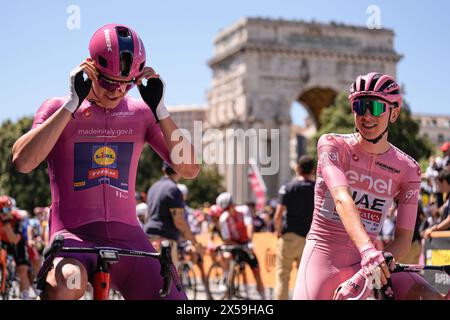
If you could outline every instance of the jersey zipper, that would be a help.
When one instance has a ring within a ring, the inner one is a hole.
[[[102,183],[103,187],[103,192],[104,212],[104,218],[106,223],[108,220],[107,200],[106,199],[106,190],[107,186],[105,185],[108,183]],[[104,109],[104,121],[105,119],[104,125],[105,129],[104,140],[104,148],[106,148],[108,139],[107,141],[108,124],[107,117],[108,117],[109,111],[108,109]]]

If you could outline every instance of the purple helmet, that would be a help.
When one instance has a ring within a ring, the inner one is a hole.
[[[109,24],[102,27],[95,32],[90,41],[89,48],[91,58],[95,61],[100,72],[112,77],[129,78],[136,78],[142,71],[145,65],[146,55],[144,46],[140,38],[135,31],[125,25],[115,24]]]

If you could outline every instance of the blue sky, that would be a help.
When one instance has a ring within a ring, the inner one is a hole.
[[[365,26],[369,15],[366,11],[367,7],[373,4],[381,7],[381,26],[395,30],[395,49],[404,56],[398,66],[398,80],[406,86],[406,99],[411,105],[413,112],[450,113],[450,57],[450,2],[434,0],[422,1],[347,0],[295,1],[284,0],[270,1],[237,0],[217,1],[178,1],[174,0],[150,1],[32,1],[15,0],[2,3],[0,18],[2,22],[2,40],[0,46],[0,65],[3,75],[0,79],[0,122],[8,118],[15,120],[24,115],[33,115],[42,101],[49,97],[65,95],[68,87],[68,73],[88,55],[88,43],[93,32],[99,27],[112,21],[127,24],[138,31],[147,48],[147,60],[164,78],[167,84],[166,104],[206,104],[206,95],[211,83],[211,72],[207,64],[213,53],[213,38],[222,29],[245,16],[291,19],[314,20],[322,22],[334,21]],[[78,5],[81,11],[81,28],[70,30],[65,26],[69,15],[66,11],[70,5]],[[303,113],[296,106],[292,112],[298,119]],[[132,95],[138,95],[137,90],[133,89]]]

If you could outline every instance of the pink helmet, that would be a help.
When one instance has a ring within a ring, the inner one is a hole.
[[[132,78],[136,78],[142,71],[145,65],[146,55],[144,46],[141,39],[134,30],[126,26],[117,24],[109,24],[102,27],[95,32],[90,41],[89,48],[91,58],[95,61],[100,72],[113,77]]]
[[[349,98],[351,102],[352,101],[358,98],[365,97],[375,97],[401,108],[402,102],[402,98],[400,92],[400,87],[391,76],[380,73],[372,72],[365,75],[361,75],[357,77],[356,81],[351,85]]]

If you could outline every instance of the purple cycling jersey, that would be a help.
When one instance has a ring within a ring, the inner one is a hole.
[[[50,179],[52,198],[50,221],[50,235],[60,230],[69,229],[96,222],[118,222],[139,227],[135,211],[135,184],[138,161],[145,141],[167,162],[171,163],[161,130],[148,106],[141,100],[125,97],[115,109],[105,109],[85,100],[65,128],[48,157],[48,171]],[[53,98],[44,102],[36,113],[32,128],[39,126],[62,106],[65,98]]]

